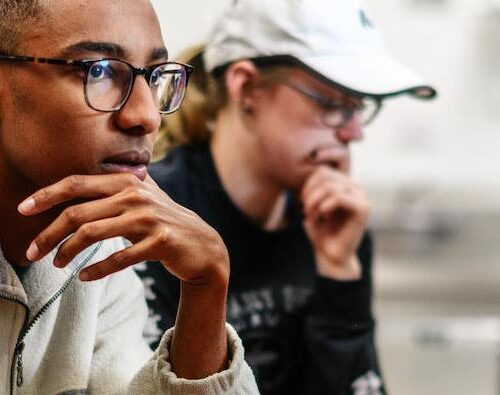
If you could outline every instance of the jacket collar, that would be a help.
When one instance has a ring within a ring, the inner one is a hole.
[[[5,258],[0,247],[0,296],[11,298],[28,306],[31,313],[36,314],[44,305],[49,299],[57,293],[68,278],[74,273],[77,267],[93,249],[95,245],[85,250],[76,256],[74,260],[65,268],[61,269],[54,266],[53,261],[57,251],[57,248],[43,258],[42,260],[32,263],[29,269],[26,273],[22,283],[11,265]],[[92,261],[95,261],[96,256]]]
[[[0,247],[0,296],[4,298],[10,298],[17,301],[27,305],[28,299],[26,293],[18,277],[10,263],[7,262]]]

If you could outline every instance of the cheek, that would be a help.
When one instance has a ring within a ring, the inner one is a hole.
[[[259,159],[266,173],[278,183],[287,188],[295,188],[300,185],[309,172],[306,158],[311,148],[310,138],[308,129],[299,128],[294,122],[274,122],[273,127],[259,128],[259,145],[258,149]]]
[[[96,157],[101,146],[100,136],[105,136],[101,132],[106,129],[105,118],[97,116],[85,105],[82,89],[78,81],[69,80],[58,83],[49,75],[23,74],[11,79],[12,83],[7,90],[1,107],[0,139],[3,170],[24,182],[36,186],[47,185],[68,175],[87,173],[95,170]],[[47,83],[42,83],[42,76],[47,78]]]
[[[312,118],[310,113],[303,108],[288,108],[283,105],[278,108],[263,114],[259,122],[259,126],[261,146],[262,151],[268,155],[274,162],[285,164],[289,166],[296,166],[304,161],[305,157],[313,150],[315,146],[322,141],[325,134],[323,128],[319,127]]]
[[[9,171],[22,177],[34,186],[38,187],[50,184],[71,174],[79,174],[93,172],[96,162],[95,153],[99,141],[92,136],[91,131],[88,135],[82,134],[82,130],[92,130],[96,129],[90,126],[86,128],[60,119],[56,122],[43,116],[36,117],[14,112],[12,120],[16,122],[6,122],[1,126],[5,131],[2,135],[1,143],[3,152]]]
[[[331,136],[325,128],[315,109],[297,98],[284,95],[275,95],[273,99],[268,101],[265,106],[261,108],[257,114],[256,122],[259,145],[258,149],[259,158],[262,162],[266,172],[272,177],[288,187],[299,187],[312,170],[307,158],[310,153],[320,145],[327,143],[331,140]]]

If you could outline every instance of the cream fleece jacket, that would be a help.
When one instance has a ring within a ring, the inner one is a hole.
[[[30,395],[79,394],[259,394],[253,374],[244,360],[244,351],[240,340],[231,326],[227,327],[230,362],[227,370],[200,380],[187,380],[176,377],[168,361],[172,329],[165,334],[159,348],[153,353],[148,347],[142,335],[147,316],[143,285],[130,268],[98,281],[87,283],[80,282],[77,276],[81,262],[88,258],[87,265],[100,261],[114,252],[124,248],[123,240],[118,238],[105,241],[84,251],[66,269],[57,269],[52,264],[56,251],[32,265],[24,275],[22,283],[0,250],[0,394]],[[64,289],[71,276],[75,276]],[[21,354],[19,348],[24,347]]]

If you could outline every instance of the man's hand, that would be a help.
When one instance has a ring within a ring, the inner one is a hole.
[[[119,174],[84,176],[71,176],[40,190],[20,204],[19,211],[24,215],[36,215],[61,206],[62,214],[36,237],[27,252],[28,260],[35,261],[41,259],[64,240],[56,255],[54,265],[64,268],[80,251],[101,240],[121,236],[131,241],[133,245],[85,269],[80,275],[81,280],[96,280],[142,261],[159,261],[175,276],[181,280],[181,294],[173,339],[170,348],[170,361],[174,372],[180,377],[190,379],[204,378],[225,368],[227,361],[227,341],[225,325],[225,307],[229,274],[229,260],[226,248],[219,234],[192,212],[175,203],[149,177],[143,182],[132,174]]]
[[[319,274],[325,277],[340,280],[355,280],[361,277],[361,266],[356,256],[356,251],[362,239],[369,213],[369,206],[366,194],[362,188],[354,183],[347,175],[327,166],[321,166],[307,179],[301,192],[301,198],[305,214],[304,227],[314,249]]]
[[[174,275],[185,282],[199,284],[213,280],[223,284],[228,280],[229,268],[227,251],[219,235],[195,214],[174,202],[148,177],[143,183],[132,174],[112,174],[93,176],[71,176],[38,191],[20,205],[18,210],[25,215],[35,215],[58,206],[66,207],[55,221],[39,234],[28,249],[27,258],[31,261],[39,260],[55,248],[61,241],[70,236],[60,247],[53,263],[59,267],[64,267],[80,252],[98,241],[118,236],[124,237],[133,243],[131,247],[115,253],[103,261],[86,268],[81,274],[81,280],[96,280],[145,260],[160,261]]]

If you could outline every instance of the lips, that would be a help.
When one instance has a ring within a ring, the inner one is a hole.
[[[345,147],[341,146],[330,146],[332,147],[327,147],[313,150],[309,155],[308,162],[314,165],[323,165],[331,167],[337,169],[341,171],[347,171],[349,167],[350,158],[350,154],[349,150]]]
[[[146,180],[147,172],[147,167],[151,158],[151,154],[147,151],[128,151],[107,157],[101,164],[102,169],[107,173],[130,173],[135,175],[142,181]]]

